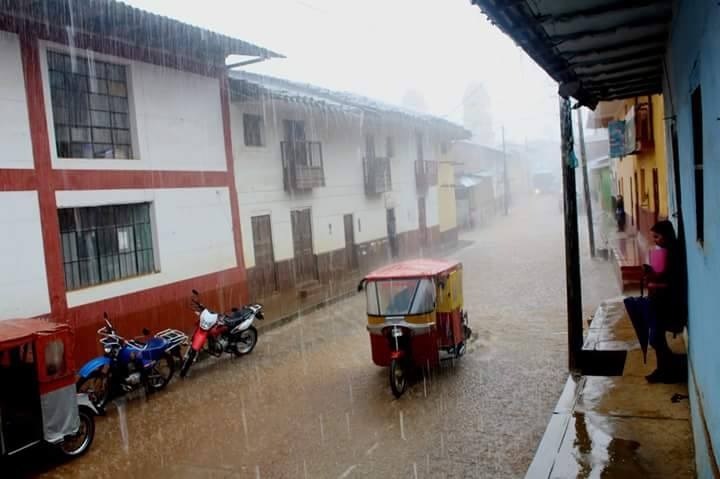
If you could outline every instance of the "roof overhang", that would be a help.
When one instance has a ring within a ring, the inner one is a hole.
[[[564,97],[574,97],[581,104],[594,109],[598,102],[661,93],[663,81],[663,61],[672,15],[672,0],[532,0],[470,0],[487,15],[490,20],[509,36],[554,79],[559,83],[559,94]]]
[[[147,51],[164,52],[197,62],[224,66],[226,56],[237,55],[264,59],[283,56],[277,53],[241,40],[223,35],[166,17],[145,11],[114,0],[0,0],[0,29],[9,29],[21,34],[27,32],[51,40],[61,40],[72,32],[91,36],[103,40],[109,40]]]

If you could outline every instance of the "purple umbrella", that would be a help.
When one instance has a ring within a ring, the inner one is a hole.
[[[629,297],[624,299],[624,303],[630,319],[635,331],[643,353],[643,359],[645,363],[646,361],[649,338],[649,329],[648,316],[650,313],[650,308],[649,299],[644,297]]]

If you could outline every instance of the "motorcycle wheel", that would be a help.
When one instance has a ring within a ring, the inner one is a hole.
[[[80,424],[78,430],[74,435],[68,436],[57,446],[62,455],[68,458],[77,457],[85,453],[91,445],[94,439],[95,429],[94,415],[87,407],[80,407],[79,414]]]
[[[94,371],[90,376],[89,376],[78,381],[76,386],[77,392],[87,394],[92,403],[99,408],[104,408],[110,397],[110,380],[109,375],[100,370]]]
[[[238,338],[235,344],[234,352],[235,356],[242,356],[251,353],[257,343],[257,339],[258,335],[257,330],[252,326],[247,329],[243,331],[238,334]]]
[[[165,354],[161,358],[157,360],[150,373],[147,379],[149,388],[152,391],[158,391],[166,387],[174,375],[175,367],[175,362],[173,357],[169,354]]]
[[[185,378],[187,374],[197,355],[197,351],[191,348],[189,348],[185,356],[180,372],[180,377]]]
[[[407,390],[407,380],[405,368],[401,361],[394,359],[391,363],[389,373],[390,384],[393,395],[398,398]]]

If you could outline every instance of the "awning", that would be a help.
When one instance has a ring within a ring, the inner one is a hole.
[[[608,156],[604,156],[606,157],[599,158],[588,162],[588,167],[591,169],[595,170],[605,168],[609,168],[610,166],[610,159]]]
[[[637,0],[633,1],[603,0],[470,0],[477,6],[524,50],[553,78],[560,84],[560,94],[565,97],[571,96],[593,110],[598,102],[661,93],[663,80],[663,62],[672,14],[672,0]]]

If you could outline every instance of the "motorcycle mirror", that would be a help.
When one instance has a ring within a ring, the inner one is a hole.
[[[107,312],[104,312],[103,315],[104,320],[107,321],[108,321],[109,318]]]
[[[147,328],[143,328],[142,333],[145,336],[149,336],[150,334],[150,330]]]
[[[361,280],[357,287],[357,291],[359,292],[363,291],[365,283],[365,279]]]
[[[199,292],[197,290],[193,289],[192,290],[193,295],[198,296],[199,294]]]

